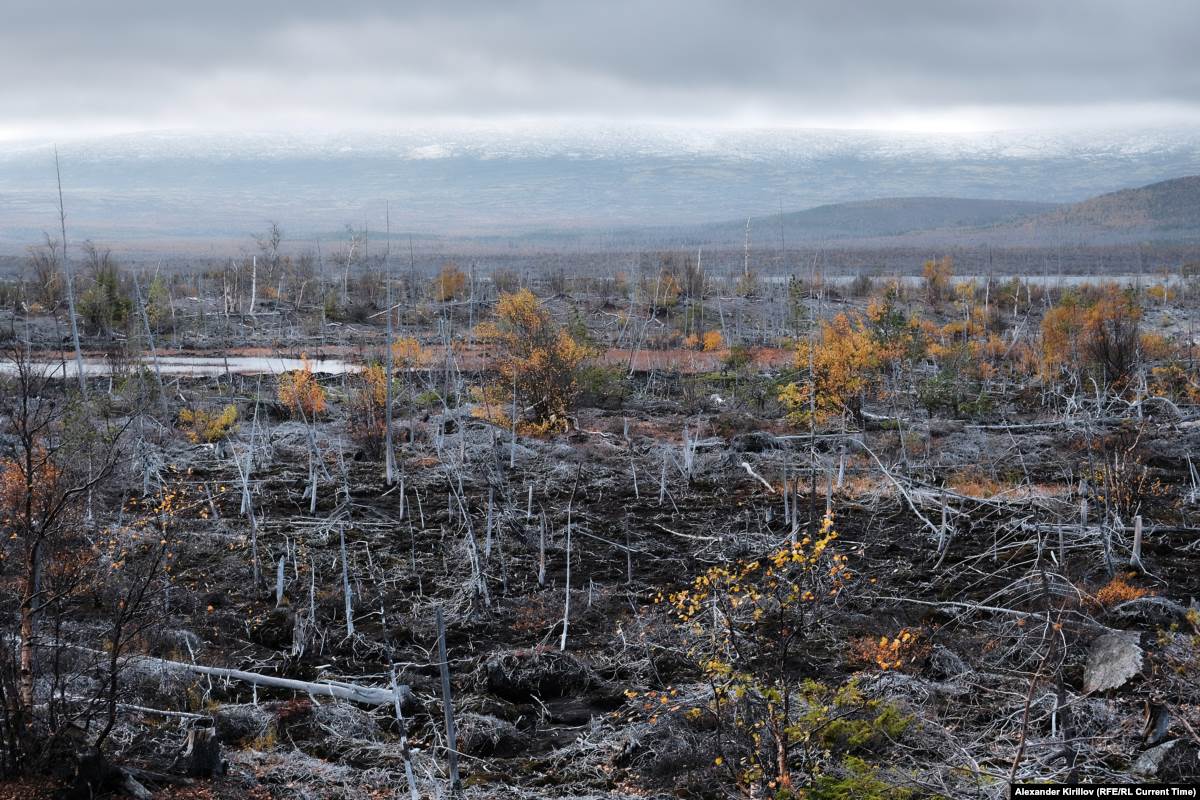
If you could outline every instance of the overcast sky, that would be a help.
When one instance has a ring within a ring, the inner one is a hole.
[[[144,130],[385,131],[434,123],[496,125],[554,119],[613,123],[662,122],[695,125],[845,127],[947,131],[1200,122],[1200,3],[1195,0],[945,0],[830,0],[824,3],[698,0],[595,0],[591,2],[335,2],[331,0],[212,0],[188,2],[117,0],[4,0],[0,5],[0,138],[39,138]]]

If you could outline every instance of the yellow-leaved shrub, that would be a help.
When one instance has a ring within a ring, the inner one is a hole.
[[[542,432],[565,426],[567,414],[578,392],[577,371],[587,356],[587,351],[553,320],[548,310],[527,288],[514,293],[502,295],[497,305],[495,321],[478,326],[479,336],[496,347],[498,362],[498,382],[479,393],[484,407],[483,414],[494,421],[511,424],[512,391],[515,387],[519,415],[528,414],[527,429]]]
[[[282,373],[278,379],[277,397],[279,401],[293,417],[311,419],[325,411],[327,403],[326,393],[313,373],[307,356],[303,356],[301,369]]]

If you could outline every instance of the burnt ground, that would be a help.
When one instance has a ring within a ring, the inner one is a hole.
[[[1130,779],[1148,744],[1147,719],[1165,708],[1171,736],[1193,744],[1200,724],[1199,646],[1183,612],[1200,592],[1200,536],[1185,457],[1200,450],[1200,427],[1187,419],[1142,419],[1139,447],[1165,490],[1146,501],[1145,572],[1130,580],[1160,598],[1105,609],[1089,598],[1109,580],[1100,526],[1078,527],[1077,482],[1088,466],[1081,439],[1116,434],[1131,423],[1066,424],[1012,431],[929,419],[819,439],[814,462],[807,437],[708,405],[693,410],[655,397],[632,397],[620,411],[581,410],[567,434],[519,438],[511,468],[509,435],[459,410],[414,416],[400,455],[403,489],[385,484],[380,461],[349,438],[334,412],[313,427],[325,468],[314,513],[306,496],[310,447],[306,426],[261,408],[251,478],[261,580],[253,581],[252,543],[234,459],[249,447],[253,382],[240,385],[243,428],[232,448],[161,438],[148,461],[159,479],[196,501],[171,524],[172,588],[139,648],[147,656],[313,681],[331,679],[386,686],[390,665],[413,692],[405,707],[419,785],[432,797],[447,790],[434,613],[444,612],[464,783],[470,796],[721,796],[731,784],[707,755],[705,734],[676,713],[651,718],[627,692],[695,693],[700,677],[658,595],[681,587],[708,567],[761,556],[789,538],[782,497],[787,473],[801,529],[821,520],[828,493],[843,551],[859,578],[798,656],[801,673],[835,685],[851,678],[919,720],[913,734],[890,755],[896,783],[923,793],[992,797],[1003,790],[1040,651],[1029,635],[1050,606],[1065,632],[1064,676],[1087,779]],[[383,797],[401,792],[403,772],[393,711],[198,676],[157,661],[132,657],[123,678],[132,704],[213,717],[230,763],[230,774],[210,783],[159,789],[161,797]],[[1083,692],[1090,644],[1110,630],[1137,631],[1146,659],[1138,675],[1117,690]],[[186,724],[130,710],[122,719],[121,763],[159,770],[179,753]],[[899,670],[881,671],[853,660],[850,643],[905,628],[922,631],[927,655]],[[1030,778],[1059,776],[1046,698],[1038,693],[1020,775]],[[572,528],[570,612],[566,649],[559,651],[566,580],[568,505]],[[355,631],[347,634],[339,535],[345,535]],[[690,479],[683,473],[683,425],[701,439]],[[99,621],[79,620],[77,637],[100,644]],[[963,473],[1001,488],[944,488]],[[951,531],[945,553],[937,551],[943,502]],[[282,557],[285,601],[275,604],[275,569]],[[1116,562],[1128,561],[1129,537],[1116,535]],[[106,501],[126,505],[137,491],[113,489]],[[545,580],[539,583],[539,537],[545,525]],[[843,483],[829,487],[846,451]],[[810,493],[810,461],[817,466],[816,494]],[[769,481],[770,491],[741,462]]]
[[[423,797],[449,794],[435,613],[444,613],[463,782],[473,797],[736,797],[738,777],[720,764],[712,722],[686,715],[710,691],[682,628],[661,599],[708,569],[760,558],[819,525],[828,501],[854,579],[792,657],[788,673],[836,687],[849,681],[912,720],[904,734],[867,754],[890,791],[881,796],[1000,797],[1017,780],[1139,781],[1196,779],[1200,724],[1200,625],[1189,611],[1200,597],[1200,496],[1192,468],[1200,449],[1200,409],[1082,400],[1070,407],[1046,387],[997,386],[995,406],[979,413],[928,412],[910,395],[873,402],[858,424],[819,431],[812,441],[771,402],[788,368],[779,297],[724,308],[762,321],[761,346],[735,375],[722,367],[726,353],[698,353],[666,338],[638,351],[635,378],[615,397],[584,397],[565,432],[517,438],[477,418],[465,391],[457,408],[419,400],[420,384],[400,402],[397,485],[386,485],[380,446],[347,428],[346,377],[323,377],[332,407],[311,426],[289,418],[275,400],[273,378],[230,375],[168,380],[170,416],[133,432],[140,439],[96,501],[103,512],[86,534],[94,540],[143,513],[161,487],[180,496],[168,528],[171,574],[122,670],[122,713],[108,753],[116,764],[178,776],[189,726],[212,721],[230,766],[227,776],[183,786],[145,777],[159,797],[358,798],[404,796],[404,764],[394,709],[195,674],[187,664],[243,670],[269,676],[386,688],[391,667],[411,692],[403,702],[417,783]],[[381,327],[363,321],[309,328],[270,314],[264,302],[260,320],[209,318],[160,344],[173,353],[328,354],[359,361],[379,351]],[[1137,635],[1138,669],[1116,687],[1088,689],[1097,643],[1117,631]],[[191,444],[175,429],[180,406],[216,407],[236,403],[241,427],[222,444]],[[884,670],[858,656],[860,643],[914,631],[922,645],[902,667]],[[106,647],[104,609],[81,604],[62,635],[95,651]],[[465,383],[481,383],[489,352],[456,345]],[[615,340],[617,307],[586,318],[596,341]],[[1144,518],[1143,571],[1128,570],[1134,514]],[[132,370],[114,381],[114,414],[130,413]],[[1191,316],[1146,311],[1154,330],[1182,326]],[[252,450],[249,485],[254,524],[242,506],[241,467]],[[403,324],[436,354],[428,318]],[[836,750],[821,756],[818,772],[838,776],[845,766]],[[1100,599],[1117,576],[1142,597]],[[453,379],[434,366],[417,379],[444,391]],[[341,537],[355,628],[347,631]],[[570,599],[566,648],[560,648],[569,557]],[[307,495],[314,449],[319,460],[315,509]],[[43,337],[63,344],[63,327],[42,319]],[[0,795],[33,796],[46,787],[25,783]],[[576,304],[559,295],[548,302],[566,319]],[[628,350],[609,349],[600,360],[625,365]],[[284,601],[275,601],[276,569],[283,558]],[[684,437],[698,441],[689,475]],[[1088,523],[1080,525],[1080,499],[1090,503]],[[1062,668],[1047,672],[1048,651]]]

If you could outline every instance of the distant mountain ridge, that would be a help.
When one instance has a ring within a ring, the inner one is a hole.
[[[1044,246],[1068,242],[1112,244],[1143,240],[1200,242],[1200,176],[1187,176],[1116,191],[1071,204],[933,197],[901,197],[833,204],[751,220],[751,243],[775,243],[781,239],[795,245],[820,243],[876,247],[986,244]],[[745,241],[745,221],[729,221],[659,231],[663,239],[670,236],[711,245],[733,247]]]
[[[712,239],[742,246],[746,215],[750,215],[752,244],[778,243],[778,206],[783,203],[785,241],[800,242],[954,241],[960,236],[1035,239],[1043,233],[1020,226],[1030,218],[1064,210],[1022,201],[1074,203],[1116,188],[1143,185],[1171,176],[1200,174],[1200,131],[1188,128],[1060,133],[1017,131],[958,135],[799,129],[704,130],[684,126],[578,126],[560,129],[410,130],[384,135],[329,135],[144,133],[58,143],[70,239],[92,239],[122,254],[236,254],[248,249],[270,220],[279,222],[292,249],[344,246],[347,225],[380,231],[390,215],[392,233],[448,248],[592,247],[603,249],[681,244]],[[19,254],[58,226],[54,153],[48,142],[0,142],[0,252]],[[1076,217],[1060,217],[1058,227],[1091,231],[1101,237],[1137,236],[1136,226],[1083,228]],[[1159,235],[1177,236],[1191,225],[1184,219],[1175,229],[1164,223]],[[1157,216],[1153,203],[1132,220]]]
[[[814,238],[831,239],[850,239],[895,236],[924,231],[985,226],[1037,216],[1058,208],[1057,204],[1028,201],[943,197],[895,197],[824,205],[775,217],[750,218],[751,237],[778,237],[781,227],[784,240],[807,241]],[[726,222],[719,226],[733,240],[744,234],[745,224]]]
[[[1028,221],[1029,225],[1051,227],[1055,226],[1123,232],[1200,232],[1200,175],[1162,181],[1145,186],[1108,193],[1077,203],[1062,206]]]

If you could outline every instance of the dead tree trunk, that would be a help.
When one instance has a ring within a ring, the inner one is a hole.
[[[538,572],[537,577],[539,586],[544,588],[546,579],[546,521],[544,513],[540,519],[539,534],[539,543]]]
[[[442,608],[438,606],[436,612],[436,623],[438,631],[438,653],[441,679],[442,697],[447,743],[447,752],[449,773],[452,792],[458,792],[461,787],[458,764],[457,735],[453,708],[449,667],[447,653],[445,624]]]
[[[566,530],[566,550],[563,628],[560,641],[560,651],[565,651],[567,639],[570,607],[571,577],[572,509],[568,504]]]
[[[1143,541],[1143,519],[1141,515],[1134,516],[1134,535],[1133,546],[1129,563],[1131,568],[1141,572],[1145,571],[1141,557]]]
[[[63,251],[62,256],[67,290],[68,308],[76,365],[80,387],[81,396],[87,400],[87,385],[82,358],[77,318],[73,281],[73,273],[69,266],[69,259],[65,226],[65,211],[62,192],[61,173],[57,150],[55,146],[55,161]]]
[[[256,256],[252,256],[252,273],[251,288],[248,312],[249,316],[254,317],[255,313],[257,278],[257,271]]]
[[[340,551],[342,566],[342,579],[346,620],[346,636],[351,638],[354,634],[352,591],[350,583],[344,529],[339,529]]]
[[[209,778],[222,776],[225,770],[225,763],[221,756],[220,740],[215,736],[215,730],[211,725],[197,726],[190,727],[187,735],[186,746],[183,756],[186,760],[186,774],[192,777]]]
[[[283,607],[284,599],[285,569],[285,558],[281,555],[278,561],[276,573],[276,585],[275,589],[276,599],[276,608]]]
[[[386,328],[386,374],[385,397],[385,482],[390,486],[395,483],[396,464],[393,435],[393,377],[394,363],[393,344],[394,332],[393,327],[392,284],[390,270],[390,205],[387,211],[387,243],[384,259],[384,278],[386,286],[387,323]]]
[[[408,744],[407,733],[407,723],[403,715],[401,695],[397,681],[395,667],[393,666],[390,671],[390,683],[394,698],[394,710],[399,730],[400,742],[404,763],[405,775],[410,795],[410,800],[420,800],[416,784],[412,763],[411,752]]]
[[[133,279],[137,305],[147,339],[147,343],[150,349],[158,387],[161,409],[164,417],[168,414],[168,410],[166,394],[156,348],[144,301],[141,292],[136,270],[133,270]]]

